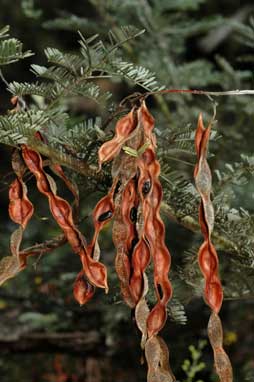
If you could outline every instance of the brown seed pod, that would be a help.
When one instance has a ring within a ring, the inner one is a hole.
[[[93,296],[95,292],[95,289],[93,285],[87,280],[83,271],[81,271],[77,276],[74,283],[73,292],[74,297],[76,300],[81,306],[85,304],[89,301],[90,301]]]
[[[218,315],[223,301],[223,292],[221,282],[219,276],[219,260],[215,249],[211,241],[211,236],[214,224],[214,212],[212,203],[210,197],[212,181],[211,172],[206,158],[207,154],[207,148],[210,135],[211,123],[206,130],[203,124],[202,116],[200,113],[195,139],[195,143],[198,161],[194,173],[196,187],[201,197],[201,203],[199,211],[199,220],[202,233],[204,237],[204,241],[199,250],[198,255],[199,265],[205,279],[205,285],[204,298],[206,302],[210,307],[212,311],[208,326],[208,334],[214,354],[215,366],[216,370],[221,382],[233,382],[232,368],[229,359],[224,350],[222,344],[223,338],[221,322]]]
[[[115,136],[111,140],[104,143],[99,150],[98,154],[99,160],[99,169],[101,166],[104,162],[112,160],[119,152],[122,146],[129,137],[130,134],[136,126],[135,121],[134,108],[129,113],[120,119],[117,123],[115,130]]]
[[[87,251],[85,240],[80,232],[74,223],[73,218],[72,210],[68,202],[56,194],[56,186],[54,180],[47,174],[45,172],[42,165],[42,159],[40,154],[24,145],[22,145],[22,156],[28,168],[35,176],[38,190],[48,198],[50,210],[54,218],[64,233],[72,248],[75,253],[79,254],[83,267],[83,269],[88,279],[92,284],[101,288],[105,288],[106,292],[108,290],[107,279],[107,271],[104,265],[98,261],[95,261]]]
[[[160,216],[160,206],[162,198],[162,189],[159,181],[160,167],[155,155],[156,141],[153,131],[154,125],[154,120],[143,102],[139,108],[131,111],[128,115],[119,121],[116,127],[116,133],[113,139],[103,145],[99,152],[99,163],[115,158],[112,168],[112,176],[118,178],[120,185],[115,200],[115,211],[113,231],[113,241],[117,251],[115,263],[116,269],[120,282],[121,290],[124,300],[131,308],[135,308],[135,315],[136,323],[142,334],[141,346],[145,351],[149,370],[148,375],[148,382],[163,381],[171,382],[175,380],[168,366],[168,351],[164,342],[160,341],[157,335],[164,325],[167,317],[166,306],[172,294],[172,288],[168,276],[170,268],[170,254],[165,244],[165,228]],[[145,272],[152,258],[154,273],[154,286],[157,302],[150,312],[145,298],[148,290],[148,282]],[[151,349],[156,346],[158,359],[155,365]]]
[[[0,262],[0,285],[10,278],[14,277],[22,270],[26,268],[26,258],[29,254],[25,256],[20,251],[20,246],[24,231],[33,214],[34,210],[33,204],[30,201],[27,196],[27,188],[22,179],[26,169],[19,154],[18,150],[14,150],[12,157],[12,166],[17,177],[11,184],[9,190],[9,216],[15,223],[19,224],[19,228],[14,231],[10,240],[10,244],[11,256],[4,257]]]

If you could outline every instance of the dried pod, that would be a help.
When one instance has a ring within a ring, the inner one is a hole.
[[[145,354],[148,366],[147,382],[172,382],[176,380],[169,366],[169,354],[168,349],[165,343],[160,336],[155,336],[148,339],[145,346]]]
[[[115,135],[113,139],[104,143],[99,150],[98,154],[99,160],[99,168],[101,168],[102,163],[112,160],[119,152],[122,146],[129,137],[130,134],[134,129],[136,125],[135,122],[134,110],[132,109],[130,113],[121,118],[117,123],[115,130]]]
[[[42,165],[42,159],[40,154],[24,145],[22,145],[22,155],[25,162],[30,171],[35,175],[38,190],[45,195],[48,199],[51,213],[58,224],[63,231],[72,248],[75,253],[79,254],[83,267],[83,269],[87,277],[92,284],[101,288],[105,288],[106,292],[108,290],[107,279],[107,271],[105,266],[98,261],[95,261],[87,251],[86,244],[82,235],[74,223],[73,218],[72,209],[68,202],[56,195],[56,186],[54,180],[47,174],[45,172]]]
[[[213,349],[214,354],[215,368],[217,373],[220,378],[220,381],[225,382],[233,382],[233,373],[231,364],[229,358],[223,348],[223,332],[220,318],[214,311],[210,317],[208,325],[208,334],[211,345]]]
[[[19,228],[14,231],[10,240],[10,248],[12,256],[3,257],[0,262],[0,285],[10,278],[14,277],[22,270],[26,267],[26,258],[30,254],[24,255],[20,252],[20,246],[24,231],[33,214],[34,210],[33,204],[30,201],[27,196],[27,189],[25,184],[23,181],[23,176],[26,169],[19,154],[18,150],[14,150],[12,157],[12,166],[17,177],[11,184],[9,190],[9,216],[15,223],[19,224]]]
[[[205,286],[204,297],[206,302],[210,307],[212,311],[208,326],[208,334],[214,353],[215,366],[217,374],[220,378],[220,382],[233,382],[233,377],[230,361],[223,348],[222,328],[220,319],[218,315],[223,301],[223,292],[221,282],[219,276],[219,260],[215,249],[211,241],[211,236],[214,224],[214,212],[212,203],[210,197],[212,181],[211,172],[206,158],[207,154],[207,148],[210,135],[211,123],[206,130],[203,124],[202,116],[200,113],[195,139],[195,143],[198,161],[194,171],[194,175],[196,187],[201,197],[201,203],[199,211],[199,219],[202,233],[204,237],[204,241],[199,250],[198,255],[199,265],[205,279]]]
[[[88,282],[90,281],[87,280],[83,271],[81,271],[77,276],[74,283],[73,292],[74,297],[79,304],[82,305],[86,304],[89,300],[90,301],[93,296],[95,292],[95,289],[93,285]]]
[[[167,317],[166,306],[172,294],[172,288],[168,276],[171,261],[169,252],[165,244],[165,228],[160,216],[160,206],[162,198],[162,189],[159,181],[160,167],[155,155],[156,140],[153,133],[154,119],[148,111],[144,102],[135,112],[133,110],[125,117],[119,121],[116,127],[116,133],[113,139],[103,145],[99,151],[99,164],[114,158],[112,173],[113,178],[117,176],[120,186],[115,197],[115,209],[113,231],[113,241],[116,248],[116,254],[115,265],[119,280],[122,294],[125,301],[131,308],[135,307],[135,317],[136,323],[142,334],[141,346],[145,351],[149,368],[148,377],[149,382],[162,381],[175,381],[168,364],[168,351],[164,342],[160,341],[157,335],[164,325]],[[154,286],[157,302],[150,312],[146,300],[146,296],[148,289],[148,282],[145,271],[152,258],[154,273]],[[154,347],[157,353],[153,354]],[[136,121],[134,121],[134,113],[136,117]],[[157,361],[153,361],[156,356]]]

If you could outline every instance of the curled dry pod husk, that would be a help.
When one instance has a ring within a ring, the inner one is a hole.
[[[123,217],[121,205],[122,205],[122,193],[119,193],[116,198],[115,205],[115,217],[113,227],[112,237],[114,245],[116,249],[115,266],[116,271],[120,284],[121,292],[124,300],[132,309],[135,305],[135,303],[129,287],[129,283],[131,271],[131,265],[130,258],[128,252],[128,230],[129,232],[128,226],[124,220]]]
[[[89,301],[90,301],[93,296],[95,292],[95,289],[93,285],[87,280],[83,271],[81,271],[77,276],[74,283],[73,292],[74,297],[76,300],[81,306],[85,304]]]
[[[157,336],[153,336],[147,340],[145,347],[145,354],[148,365],[147,382],[172,382],[176,380],[169,366],[169,352],[167,347],[165,343],[161,337]]]
[[[150,251],[148,245],[143,237],[142,237],[136,245],[132,257],[132,262],[131,260],[133,270],[132,275],[130,281],[130,286],[136,305],[141,298],[143,293],[144,283],[144,273],[150,261]]]
[[[62,179],[67,187],[73,195],[74,197],[74,205],[73,207],[75,219],[73,220],[77,221],[78,220],[79,206],[79,191],[77,186],[75,182],[70,180],[66,175],[61,167],[62,166],[56,163],[54,163],[50,165],[50,169],[58,176]],[[47,144],[47,141],[38,130],[35,134],[36,139],[37,139]]]
[[[210,198],[211,188],[211,172],[206,158],[207,152],[207,147],[210,135],[211,125],[206,129],[204,127],[201,114],[200,114],[195,138],[195,142],[198,160],[197,164],[195,167],[194,174],[196,187],[200,194],[201,198],[201,205],[199,211],[199,219],[202,232],[204,236],[204,242],[200,248],[198,255],[200,268],[205,278],[205,293],[204,297],[207,303],[214,312],[218,313],[221,307],[223,296],[223,292],[219,276],[219,263],[217,254],[215,249],[211,242],[211,235],[214,224],[214,213],[212,203]]]
[[[23,230],[25,228],[31,218],[33,214],[33,206],[27,196],[27,189],[24,183],[17,177],[10,186],[9,191],[9,215],[12,220],[16,223],[22,226]]]
[[[168,277],[171,261],[171,256],[165,244],[165,229],[164,224],[160,217],[160,206],[162,198],[162,189],[159,181],[160,165],[156,159],[153,149],[149,147],[142,156],[139,167],[140,168],[139,191],[142,196],[144,216],[144,234],[148,242],[153,260],[154,266],[154,284],[158,302],[153,308],[149,315],[147,322],[148,333],[149,337],[157,334],[165,324],[167,316],[166,309],[167,304],[172,295],[172,287]]]
[[[20,246],[24,231],[33,214],[34,210],[33,205],[28,198],[26,185],[23,181],[23,176],[25,172],[25,167],[19,154],[18,150],[14,150],[12,157],[12,166],[17,177],[11,184],[9,190],[9,216],[15,223],[19,224],[19,228],[15,230],[11,236],[10,245],[11,256],[4,257],[0,262],[0,285],[10,278],[14,277],[22,270],[26,268],[26,257],[20,253]]]
[[[101,288],[105,288],[106,292],[108,290],[107,279],[107,271],[105,266],[101,263],[93,259],[87,250],[85,241],[82,235],[74,223],[73,218],[72,209],[68,202],[56,194],[56,186],[54,180],[47,174],[45,172],[42,165],[42,159],[40,154],[24,145],[22,145],[22,156],[28,168],[35,176],[38,190],[48,198],[50,210],[54,218],[64,233],[72,248],[75,253],[79,254],[83,267],[83,269],[88,279],[92,284]]]
[[[223,301],[223,292],[221,282],[219,276],[219,262],[217,253],[211,241],[211,236],[214,224],[214,212],[212,203],[210,197],[212,181],[211,172],[206,158],[207,154],[207,148],[210,135],[211,123],[206,130],[203,124],[202,116],[200,113],[195,139],[195,143],[198,161],[194,171],[194,175],[196,187],[201,197],[201,203],[199,211],[199,220],[202,233],[204,237],[204,241],[199,250],[198,255],[199,265],[205,279],[205,285],[204,298],[206,302],[210,307],[212,311],[208,326],[208,334],[214,354],[216,372],[220,378],[220,382],[233,382],[233,375],[230,361],[223,348],[223,338],[221,322],[218,315]]]
[[[214,311],[209,319],[208,328],[208,334],[211,345],[213,349],[214,354],[215,368],[221,382],[233,382],[233,373],[231,365],[229,358],[223,348],[223,332],[220,318]]]
[[[99,151],[99,164],[114,158],[112,169],[112,177],[118,177],[120,186],[114,199],[115,211],[112,237],[116,250],[115,266],[120,282],[121,292],[125,301],[131,308],[135,308],[135,318],[137,326],[142,334],[141,346],[145,351],[149,368],[148,377],[148,382],[170,382],[175,380],[168,364],[168,350],[165,343],[156,335],[164,326],[166,319],[166,306],[172,294],[172,289],[168,276],[170,265],[170,255],[165,245],[165,229],[159,213],[162,196],[162,189],[159,181],[160,167],[155,154],[156,140],[153,132],[154,120],[143,101],[141,106],[131,112],[117,123],[115,137],[110,141],[105,143]],[[146,301],[146,296],[148,289],[148,280],[145,272],[152,258],[153,262],[154,272],[154,285],[157,301],[151,312]]]
[[[129,137],[130,133],[132,132],[135,127],[135,123],[134,108],[129,113],[120,119],[117,123],[115,130],[115,136],[111,140],[104,143],[100,148],[98,153],[99,161],[99,169],[101,166],[104,162],[112,160],[119,152],[122,146]]]

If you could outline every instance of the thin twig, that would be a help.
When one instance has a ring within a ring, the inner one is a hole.
[[[8,82],[5,78],[3,74],[1,68],[0,71],[0,77],[7,87],[9,87],[9,83]]]
[[[216,96],[214,97],[220,96],[241,95],[254,95],[254,90],[239,90],[239,89],[227,91],[209,91],[193,89],[165,89],[161,90],[152,92],[147,92],[142,95],[146,98],[151,95],[161,94],[176,93],[187,93],[197,95]]]

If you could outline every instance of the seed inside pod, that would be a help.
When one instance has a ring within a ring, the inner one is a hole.
[[[110,211],[107,211],[99,216],[98,221],[101,222],[102,222],[112,217],[113,213],[113,212],[109,210]]]
[[[143,183],[142,191],[143,195],[147,195],[151,189],[151,180],[149,179],[147,180]]]
[[[133,206],[130,211],[130,218],[132,222],[136,222],[137,220],[137,208]]]

